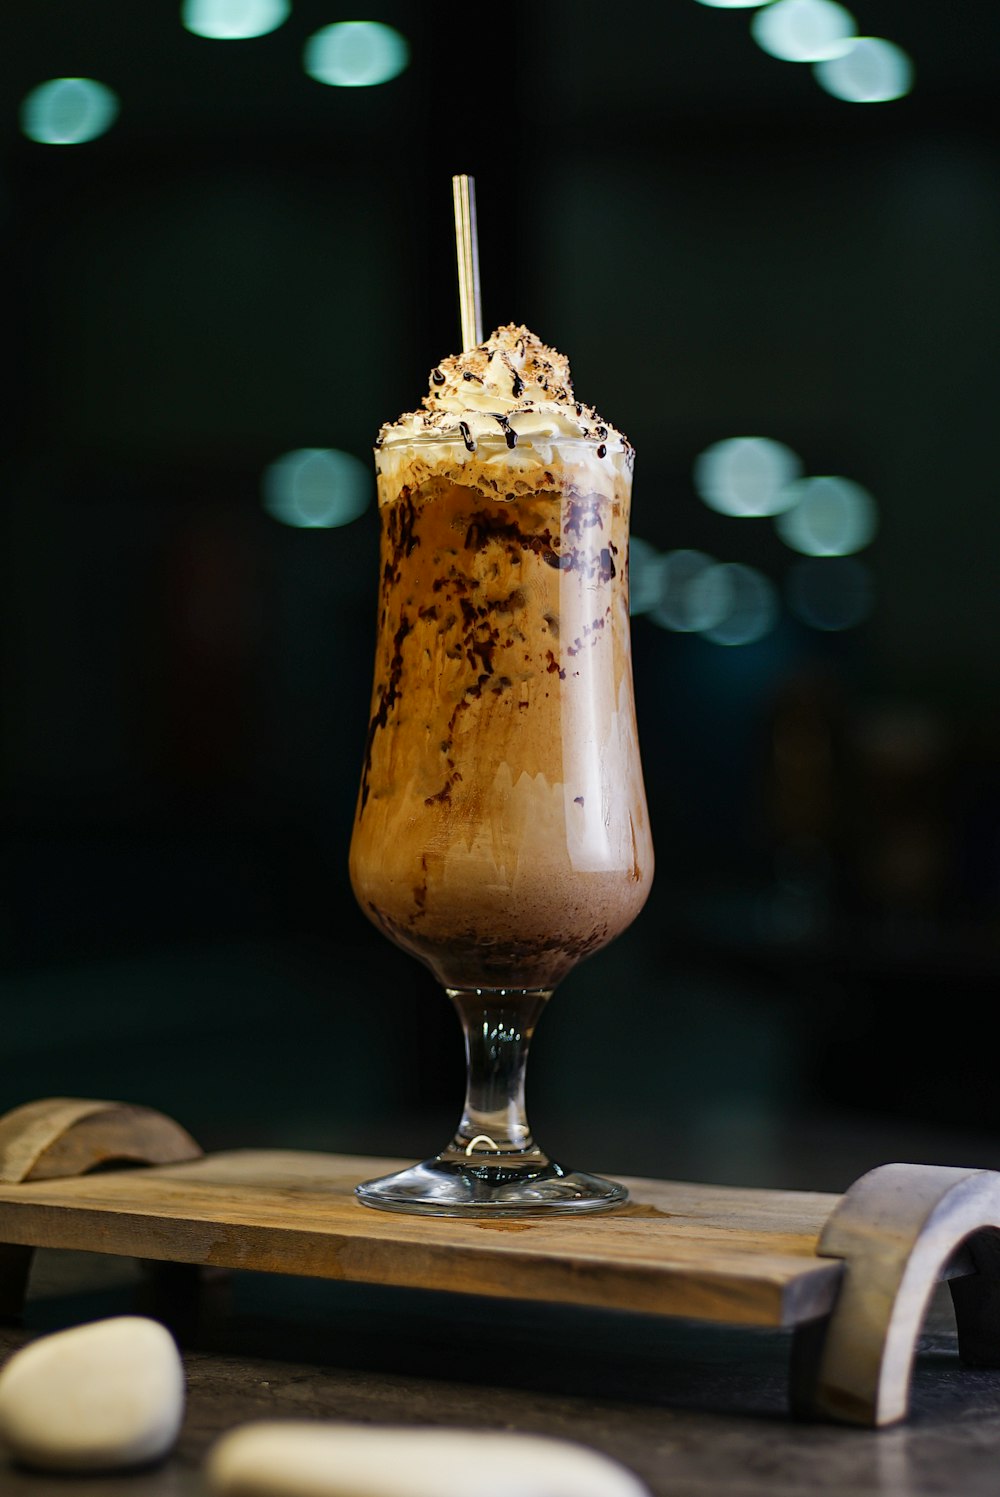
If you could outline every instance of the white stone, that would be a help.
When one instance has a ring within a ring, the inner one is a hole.
[[[17,1350],[0,1370],[0,1440],[15,1459],[44,1469],[80,1472],[143,1465],[164,1456],[176,1440],[184,1410],[185,1384],[182,1363],[173,1337],[159,1322],[140,1316],[120,1316],[94,1322],[45,1336]]]
[[[542,1436],[438,1428],[360,1425],[289,1420],[253,1422],[224,1434],[209,1453],[205,1472],[210,1490],[221,1497],[649,1497],[648,1488],[621,1464],[581,1444]]]

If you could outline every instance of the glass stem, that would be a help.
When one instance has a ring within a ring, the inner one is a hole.
[[[450,1158],[461,1157],[482,1163],[515,1156],[520,1159],[546,1160],[532,1139],[525,1111],[525,1070],[530,1042],[543,1007],[551,995],[551,990],[448,989],[448,994],[457,1009],[464,1031],[467,1063],[467,1088],[465,1105],[460,1125],[447,1153]]]

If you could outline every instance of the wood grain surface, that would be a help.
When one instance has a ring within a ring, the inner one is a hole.
[[[631,1201],[614,1212],[588,1217],[488,1221],[414,1216],[371,1210],[353,1197],[356,1183],[403,1167],[408,1161],[289,1151],[240,1150],[209,1155],[183,1163],[0,1186],[0,1243],[81,1249],[148,1259],[679,1316],[740,1325],[787,1326],[828,1314],[833,1305],[843,1264],[816,1256],[819,1235],[840,1196],[626,1178]]]

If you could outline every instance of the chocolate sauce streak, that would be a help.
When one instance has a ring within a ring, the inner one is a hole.
[[[417,511],[408,486],[403,486],[396,504],[390,507],[388,518],[388,538],[392,550],[394,571],[398,569],[399,560],[410,556],[421,540],[416,532]]]
[[[422,882],[413,886],[414,901],[418,907],[418,916],[423,914],[425,910],[427,895],[428,865],[426,854],[422,854],[420,860]]]
[[[371,718],[366,737],[360,797],[360,805],[363,812],[368,800],[373,746],[377,731],[387,725],[391,711],[400,696],[400,684],[403,668],[402,645],[412,628],[404,614],[393,638],[393,654],[390,664],[388,681],[380,692],[378,705]]]
[[[509,419],[505,414],[499,413],[494,413],[494,417],[503,432],[508,448],[513,449],[517,443],[517,433],[511,428]]]
[[[603,521],[600,511],[600,500],[594,496],[587,499],[571,500],[568,505],[564,527],[567,533],[580,538],[585,530],[595,527],[603,528]]]
[[[558,673],[560,680],[565,680],[566,676],[566,671],[560,667],[554,652],[551,649],[545,652],[548,663],[546,669],[548,673]]]
[[[434,794],[425,798],[425,805],[429,807],[435,804],[444,804],[449,802],[454,785],[462,780],[462,774],[457,770],[452,770],[441,789]]]
[[[507,676],[496,677],[496,654],[503,638],[509,648],[517,631],[511,618],[527,605],[523,589],[515,588],[505,597],[489,602],[476,602],[479,582],[463,573],[458,556],[445,575],[435,578],[430,586],[444,604],[428,603],[418,609],[419,618],[435,622],[443,636],[460,626],[445,652],[451,659],[464,659],[477,675],[454,707],[441,748],[449,769],[439,790],[425,800],[427,805],[449,803],[453,788],[461,780],[450,757],[458,717],[488,688],[499,697],[513,684]],[[601,498],[595,495],[569,500],[564,509],[564,536],[580,543],[561,549],[562,538],[547,528],[532,532],[523,528],[516,513],[490,504],[470,515],[463,543],[466,551],[481,552],[492,546],[501,546],[515,565],[521,562],[524,552],[532,552],[553,569],[578,573],[585,581],[607,584],[617,575],[612,542],[598,549],[590,532],[604,530]],[[378,693],[366,740],[360,802],[362,812],[369,798],[373,747],[379,729],[386,727],[399,697],[403,665],[403,644],[412,627],[404,613],[393,640],[388,679]],[[383,608],[388,592],[399,583],[401,564],[421,542],[416,530],[418,515],[410,490],[404,488],[397,503],[386,511],[387,558],[383,570]],[[571,657],[595,641],[606,620],[598,616],[565,651]],[[564,680],[568,677],[554,651],[547,651],[547,671]],[[558,638],[558,618],[553,614],[545,617],[554,638]]]
[[[578,573],[586,579],[606,583],[618,574],[609,547],[598,550],[586,542],[560,553],[558,538],[554,539],[548,529],[536,533],[524,532],[515,518],[506,513],[481,510],[472,515],[465,537],[466,550],[480,551],[492,543],[503,545],[511,561],[518,562],[524,550],[531,550],[553,569]],[[586,499],[572,500],[567,504],[564,525],[565,535],[585,541],[584,533],[596,527],[603,530],[600,498],[593,496]]]
[[[531,550],[553,567],[559,567],[560,559],[554,548],[550,530],[537,533],[525,533],[516,520],[503,510],[491,511],[485,509],[473,513],[465,537],[465,550],[481,551],[491,544],[501,544],[506,550],[512,561],[519,561],[524,550]]]

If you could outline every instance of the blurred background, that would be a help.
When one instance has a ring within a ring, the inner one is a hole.
[[[0,415],[0,1110],[43,1095],[104,1096],[162,1107],[210,1148],[262,1144],[421,1156],[444,1145],[459,1112],[463,1065],[458,1022],[431,976],[367,925],[350,893],[347,853],[371,684],[377,552],[371,445],[381,422],[417,405],[433,363],[460,346],[450,176],[469,171],[477,185],[484,328],[521,321],[570,357],[577,390],[635,443],[633,622],[636,697],[658,864],[651,901],[631,930],[568,977],[544,1017],[529,1070],[529,1111],[542,1145],[583,1168],[836,1190],[889,1158],[1000,1167],[992,1018],[1000,975],[1000,593],[996,579],[1000,283],[1000,11],[919,0],[673,0],[659,6],[542,0],[494,11],[412,1],[344,15],[327,0],[5,0],[0,21],[0,288],[8,378]]]

